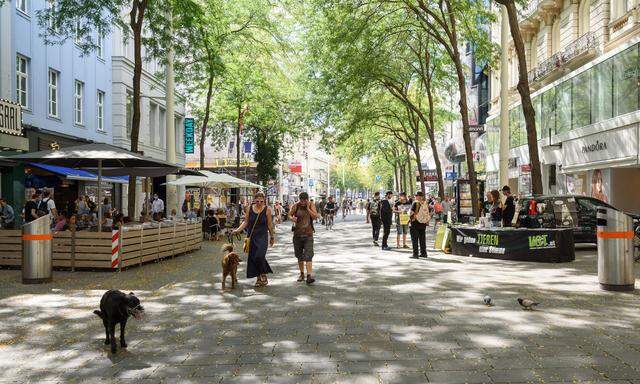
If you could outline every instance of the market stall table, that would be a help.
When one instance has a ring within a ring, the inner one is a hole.
[[[575,260],[575,251],[572,228],[542,228],[538,229],[524,228],[485,228],[461,225],[462,226],[450,226],[451,234],[451,252],[456,255],[508,260],[542,262],[569,262]]]

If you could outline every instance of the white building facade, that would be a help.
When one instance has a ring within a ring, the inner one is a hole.
[[[640,155],[639,151],[640,109],[640,25],[638,0],[536,0],[529,3],[520,22],[520,27],[525,43],[533,103],[535,109],[541,161],[543,165],[543,184],[545,193],[574,194],[597,196],[619,208],[633,212],[640,212],[640,203],[633,193],[640,185]],[[511,42],[508,47],[510,88],[509,113],[510,146],[509,175],[511,188],[523,195],[530,193],[530,169],[524,120],[516,87],[518,74],[515,53]],[[488,176],[498,171],[499,123],[500,125],[499,70],[493,70],[491,79],[490,114],[487,124],[488,179],[498,179]],[[500,22],[492,26],[492,37],[497,43],[500,39]]]

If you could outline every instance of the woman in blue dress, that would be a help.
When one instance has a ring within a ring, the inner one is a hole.
[[[265,195],[261,192],[257,192],[254,196],[253,202],[249,208],[245,213],[243,222],[232,234],[240,234],[245,229],[250,240],[248,257],[247,262],[247,278],[258,277],[255,284],[256,288],[268,285],[267,273],[273,273],[266,259],[267,248],[274,245],[275,240],[271,209],[265,204]]]

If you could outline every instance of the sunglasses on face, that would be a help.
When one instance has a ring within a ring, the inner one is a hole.
[[[265,202],[262,200],[257,200],[253,202],[256,204],[260,204]]]

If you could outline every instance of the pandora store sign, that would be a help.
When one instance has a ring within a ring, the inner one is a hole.
[[[635,125],[622,128],[606,131],[576,139],[566,141],[562,143],[563,167],[572,167],[597,162],[615,162],[616,160],[627,161],[638,157],[638,127]]]

